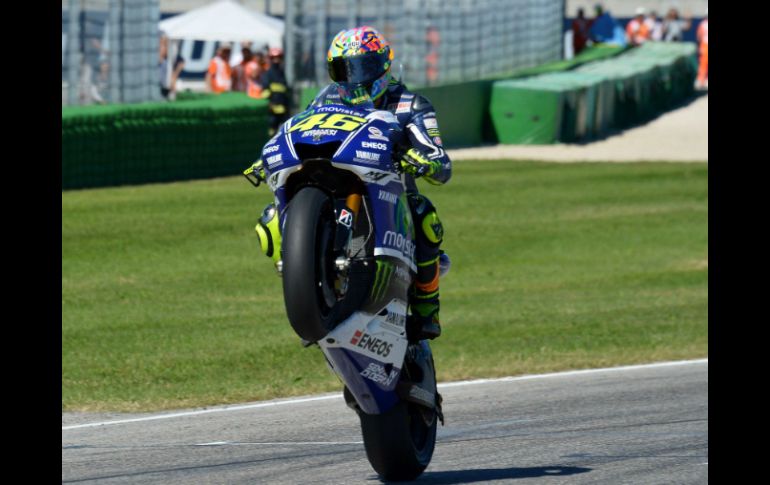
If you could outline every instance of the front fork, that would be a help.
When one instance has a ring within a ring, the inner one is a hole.
[[[280,218],[274,203],[270,203],[264,209],[255,227],[261,252],[272,259],[279,273],[281,273],[281,235],[279,222]],[[359,193],[351,193],[346,199],[343,207],[336,207],[337,229],[335,239],[335,251],[342,251],[348,244],[359,213],[363,196]]]

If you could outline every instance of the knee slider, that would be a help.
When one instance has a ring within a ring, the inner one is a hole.
[[[277,262],[280,258],[281,236],[279,228],[279,218],[275,206],[271,202],[264,210],[255,228],[258,238],[261,250],[266,256],[270,257]]]
[[[415,225],[425,240],[432,246],[437,246],[443,241],[443,226],[431,201],[423,195],[414,193],[409,195],[408,199],[413,216]]]
[[[437,245],[441,243],[443,239],[443,226],[435,211],[431,211],[423,217],[420,225],[423,234],[430,243]]]

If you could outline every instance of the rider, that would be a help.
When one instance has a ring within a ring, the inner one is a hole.
[[[407,197],[416,229],[416,261],[418,268],[417,277],[410,293],[410,306],[420,332],[418,338],[434,339],[441,334],[439,315],[439,271],[440,247],[443,237],[443,228],[432,202],[419,192],[415,182],[416,177],[421,176],[431,184],[439,185],[447,182],[451,176],[451,162],[442,146],[435,110],[429,100],[408,90],[405,85],[390,75],[394,54],[389,44],[379,32],[369,25],[340,31],[333,40],[327,54],[328,70],[333,83],[322,89],[308,107],[336,104],[357,105],[373,101],[376,108],[390,111],[396,116],[401,127],[408,136],[400,164],[406,174]],[[277,226],[275,212],[268,208],[256,228],[264,251],[274,246],[266,241]],[[261,159],[249,171],[264,176]]]

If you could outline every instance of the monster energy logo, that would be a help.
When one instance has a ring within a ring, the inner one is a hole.
[[[396,225],[396,232],[403,234],[412,235],[413,233],[413,228],[411,222],[411,212],[410,214],[406,193],[404,192],[398,197],[398,202],[395,207],[395,212],[394,221]]]
[[[371,294],[371,300],[376,301],[384,297],[394,272],[394,264],[386,261],[376,260],[377,268],[374,284],[373,283]]]

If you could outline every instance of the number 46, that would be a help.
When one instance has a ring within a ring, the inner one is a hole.
[[[306,131],[314,128],[337,129],[345,131],[352,131],[356,129],[366,122],[366,118],[351,115],[337,114],[322,113],[312,115],[290,128],[288,132],[301,131]]]

